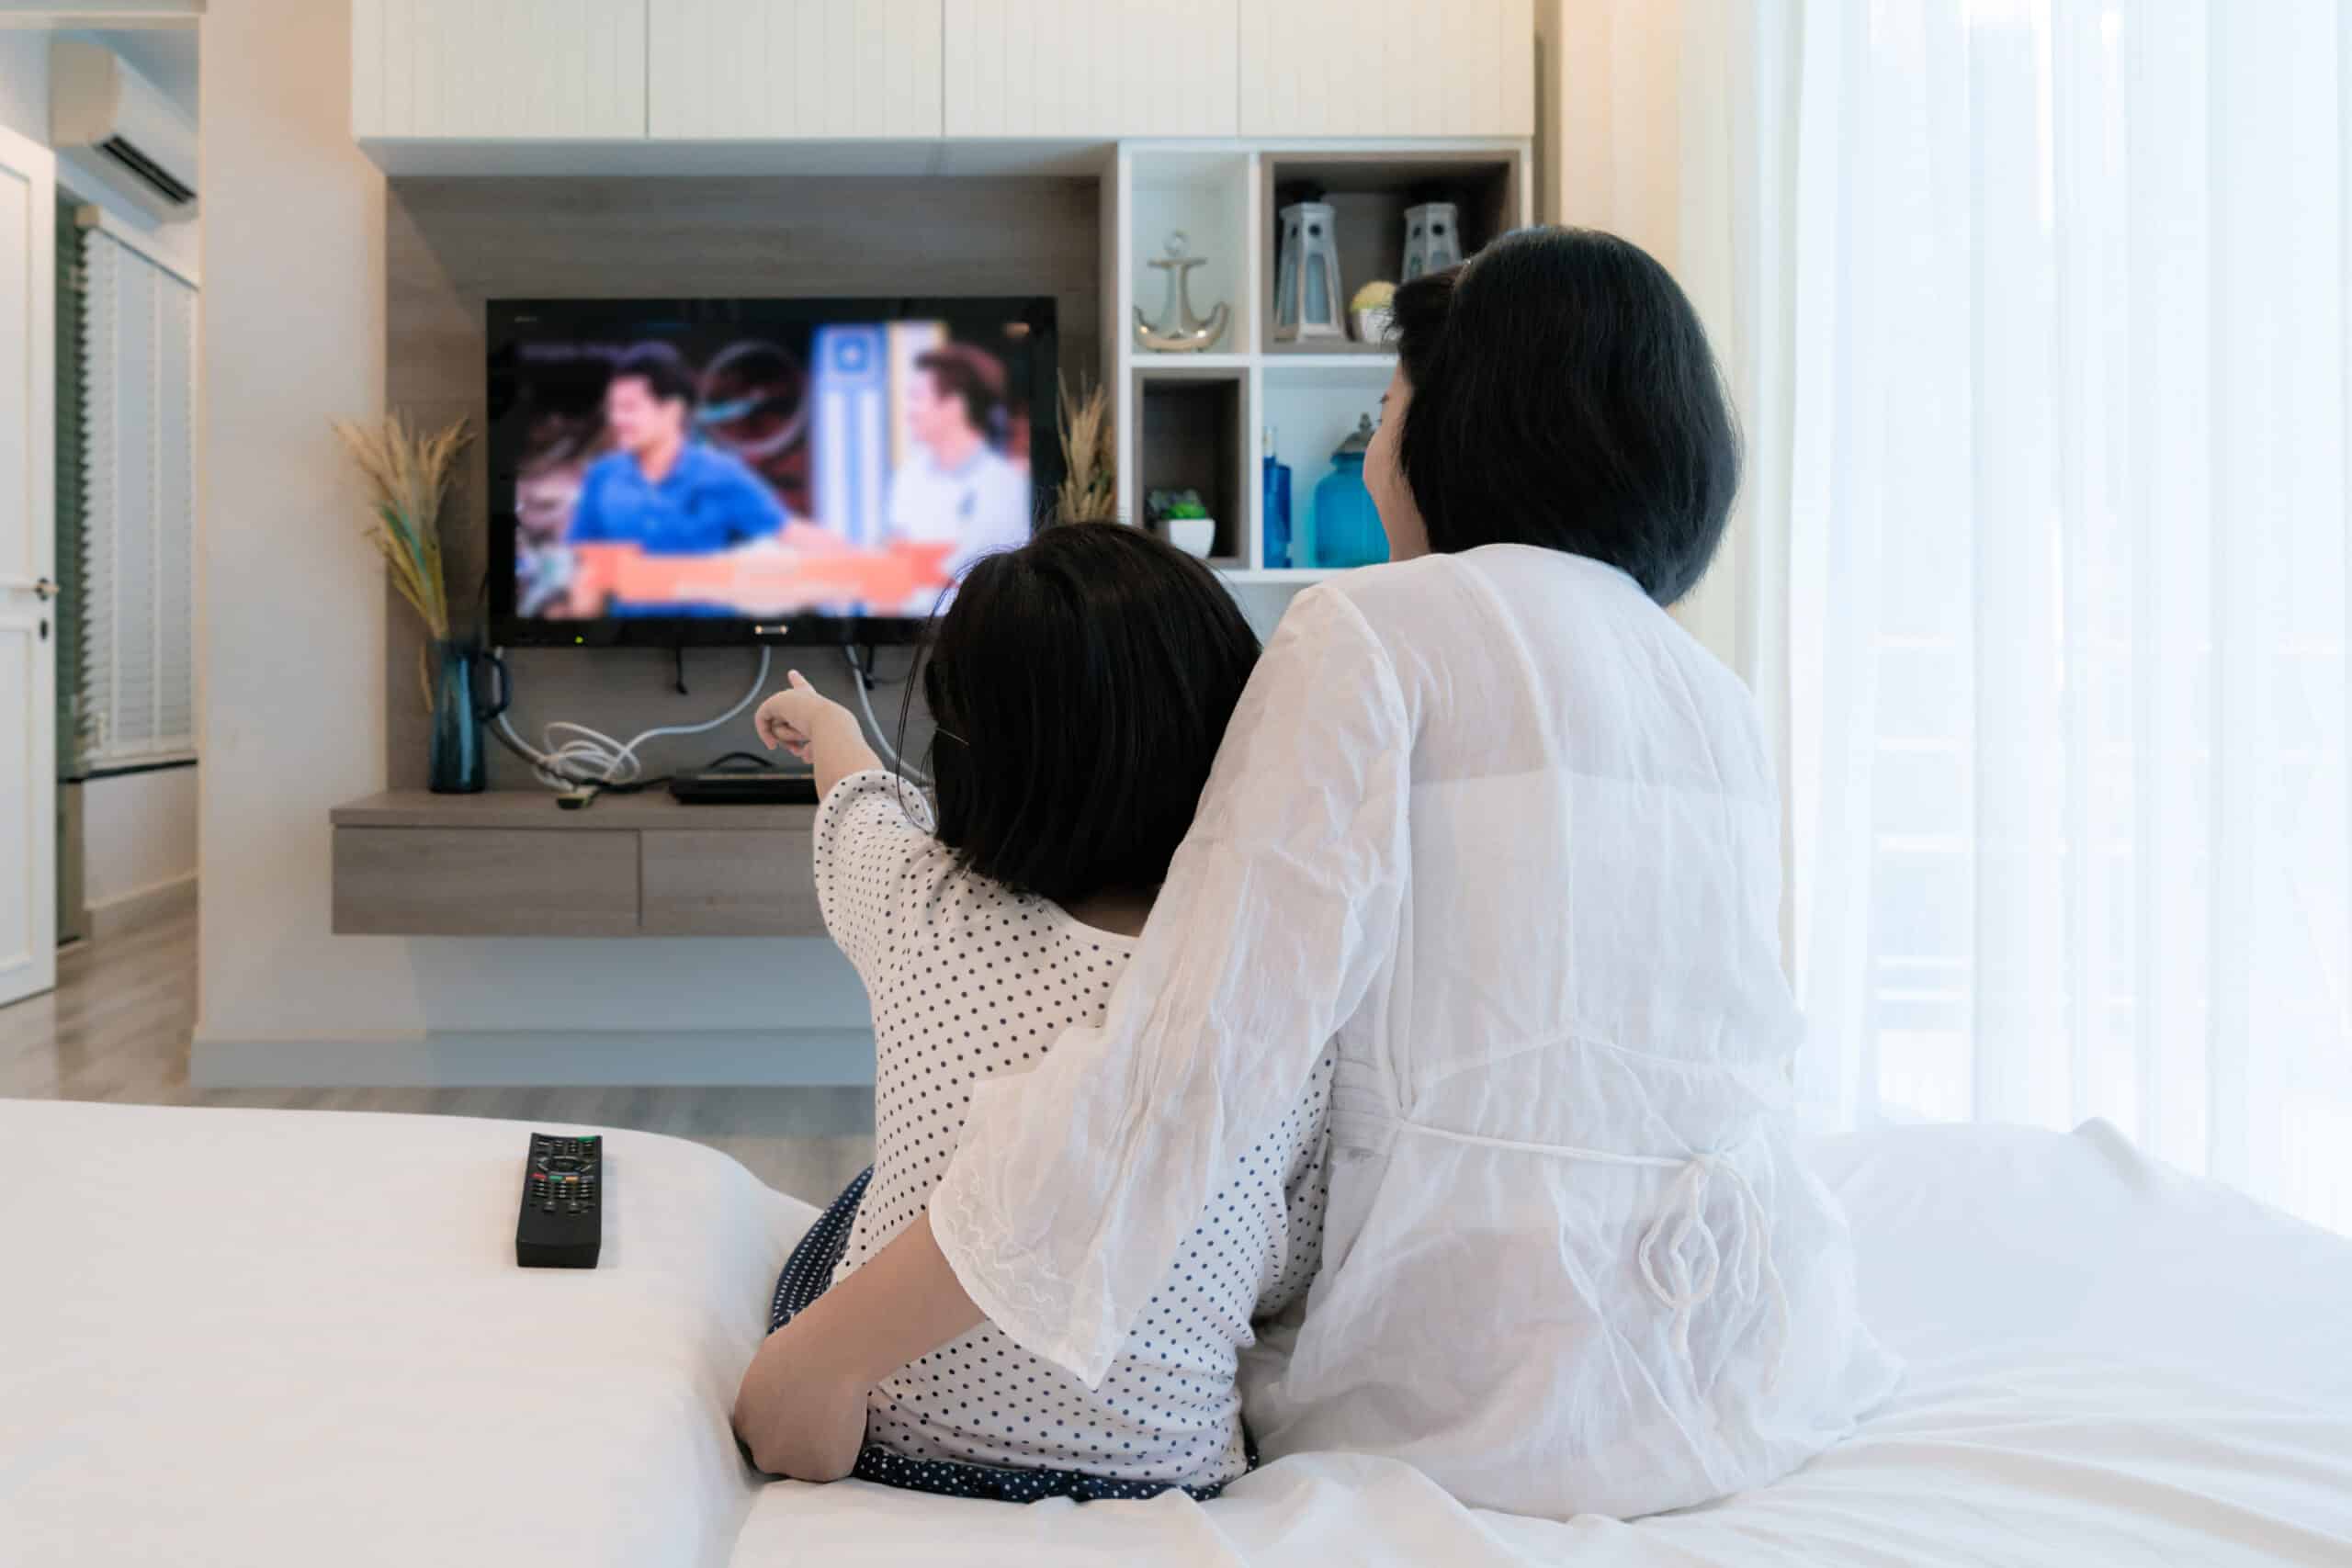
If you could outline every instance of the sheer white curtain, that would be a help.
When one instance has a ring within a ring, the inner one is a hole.
[[[1763,132],[1727,150],[1760,198],[1737,229],[1742,276],[1758,286],[1734,356],[1749,407],[1765,630],[1748,662],[1786,709],[1796,974],[1816,1032],[1805,1094],[1837,1121],[2002,1119],[2061,1126],[2104,1116],[2164,1159],[2238,1185],[2318,1223],[2352,1231],[2352,780],[2346,769],[2352,450],[2352,4],[2313,0],[1757,0],[1748,71]]]

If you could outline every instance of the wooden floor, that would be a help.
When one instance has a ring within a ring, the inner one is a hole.
[[[826,1201],[871,1158],[872,1098],[869,1089],[684,1089],[670,1088],[206,1090],[189,1086],[188,1050],[195,1022],[196,919],[191,911],[139,930],[77,944],[61,953],[56,991],[0,1009],[0,1097],[184,1105],[214,1105],[450,1114],[630,1128],[689,1137],[726,1152],[778,1190],[817,1203]]]

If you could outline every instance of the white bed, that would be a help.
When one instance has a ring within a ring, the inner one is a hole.
[[[842,1485],[762,1484],[738,1461],[722,1416],[783,1256],[811,1213],[700,1146],[619,1131],[606,1134],[616,1189],[604,1266],[592,1274],[514,1269],[510,1226],[522,1127],[477,1120],[0,1103],[0,1563],[473,1564],[1199,1563],[1736,1564],[2352,1564],[2352,1246],[2148,1164],[2096,1123],[2071,1137],[1988,1129],[1923,1129],[1830,1143],[1819,1157],[1855,1216],[1868,1315],[1913,1365],[1905,1389],[1849,1442],[1776,1488],[1642,1523],[1529,1521],[1464,1510],[1403,1467],[1336,1456],[1288,1460],[1240,1481],[1220,1501],[1013,1507]]]

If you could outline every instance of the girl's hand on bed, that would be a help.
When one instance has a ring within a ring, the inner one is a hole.
[[[795,1334],[805,1319],[798,1319],[767,1337],[744,1374],[732,1414],[733,1429],[752,1452],[752,1462],[763,1472],[810,1482],[827,1482],[844,1478],[852,1472],[865,1438],[867,1386],[861,1379],[842,1372]]]

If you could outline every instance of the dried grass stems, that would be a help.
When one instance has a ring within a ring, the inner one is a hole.
[[[432,642],[447,641],[451,636],[451,615],[441,535],[443,512],[455,480],[458,461],[473,438],[463,418],[433,433],[416,429],[395,411],[374,423],[334,422],[334,430],[368,485],[373,519],[364,533],[383,557],[392,584],[418,615]],[[429,648],[419,671],[428,709],[432,705]]]
[[[1063,523],[1111,520],[1114,514],[1116,485],[1115,434],[1105,388],[1098,384],[1075,396],[1066,378],[1057,385],[1065,462],[1065,475],[1056,494],[1055,522]]]

